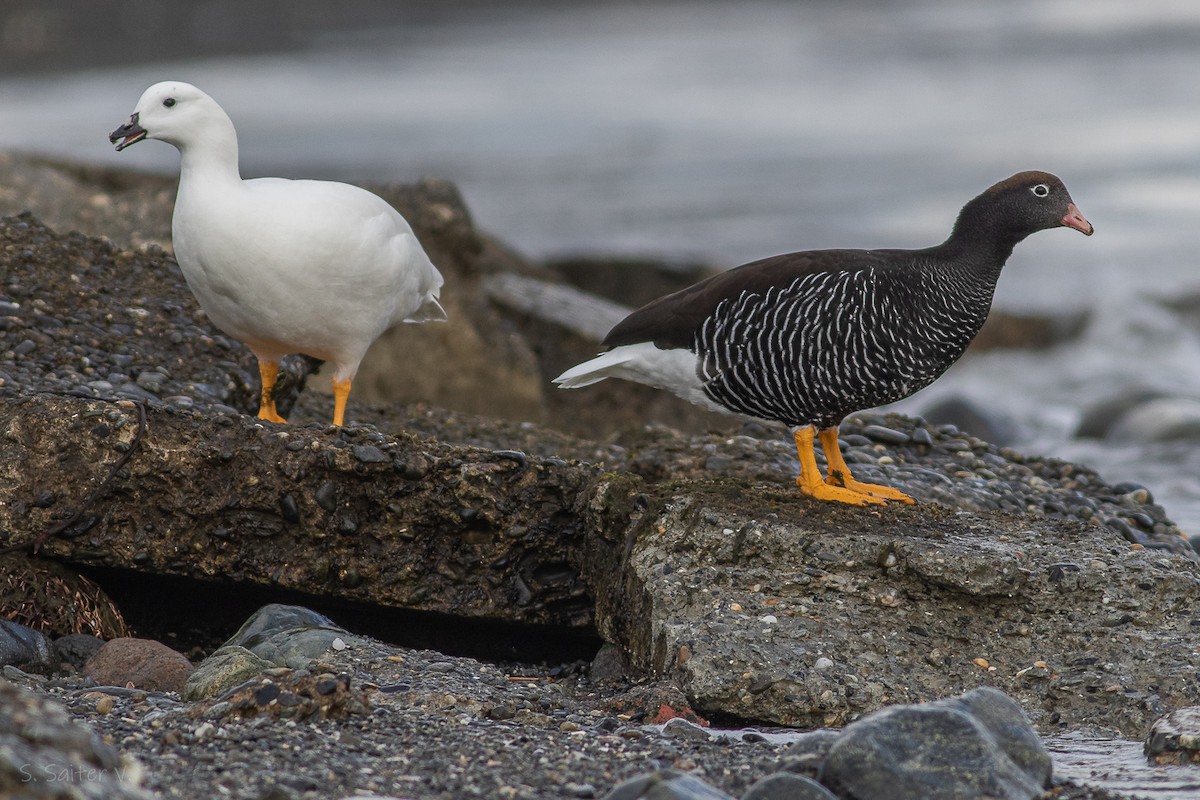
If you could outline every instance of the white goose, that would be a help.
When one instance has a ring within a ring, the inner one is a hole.
[[[257,357],[263,386],[259,418],[282,423],[272,396],[281,356],[300,352],[331,363],[335,404],[333,423],[341,427],[352,381],[371,342],[399,322],[445,321],[446,316],[437,299],[444,279],[427,256],[406,220],[381,198],[359,187],[337,182],[267,178],[244,180],[239,175],[237,134],[229,117],[211,97],[188,83],[168,81],[147,88],[128,122],[109,135],[119,151],[143,139],[159,139],[175,146],[181,153],[181,172],[172,228],[174,252],[189,286],[211,321],[227,334],[245,343]]]

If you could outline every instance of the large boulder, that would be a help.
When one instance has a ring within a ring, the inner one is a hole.
[[[967,514],[930,507],[885,508],[875,512],[798,501],[788,489],[714,483],[658,491],[646,512],[624,530],[606,535],[628,539],[619,581],[601,583],[602,559],[586,574],[597,589],[597,624],[606,639],[625,644],[636,667],[675,677],[697,711],[802,727],[839,726],[882,706],[931,700],[982,686],[998,687],[1017,699],[1044,732],[1098,723],[1137,736],[1166,708],[1189,702],[1200,688],[1191,664],[1194,636],[1191,610],[1200,594],[1200,564],[1171,555],[1131,547],[1113,531],[1072,523],[990,513]]]

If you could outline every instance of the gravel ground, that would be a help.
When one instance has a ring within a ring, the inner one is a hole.
[[[164,798],[226,797],[253,800],[345,797],[364,791],[413,800],[445,800],[478,797],[535,800],[555,798],[602,798],[619,781],[659,769],[682,769],[736,797],[758,780],[777,771],[788,744],[772,739],[769,729],[745,729],[714,736],[691,724],[650,725],[665,707],[678,708],[682,698],[666,684],[590,680],[581,665],[548,666],[489,663],[357,640],[348,650],[327,653],[309,671],[350,675],[350,690],[369,710],[324,719],[290,720],[271,715],[253,703],[240,713],[209,704],[185,704],[174,694],[87,685],[81,678],[22,678],[20,682],[65,704],[76,718],[94,727],[123,754],[135,756],[146,768],[143,787]],[[1045,798],[1114,800],[1121,795],[1066,783],[1046,793]]]

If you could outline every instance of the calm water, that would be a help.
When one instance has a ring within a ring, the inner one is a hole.
[[[1141,742],[1105,739],[1081,734],[1066,734],[1046,740],[1054,760],[1054,772],[1056,776],[1073,779],[1083,784],[1104,786],[1115,791],[1126,792],[1148,800],[1194,800],[1200,797],[1200,765],[1178,766],[1150,766],[1143,755]]]
[[[1058,172],[1098,231],[1090,240],[1066,229],[1038,234],[1019,247],[1000,282],[997,305],[1053,313],[1087,307],[1094,320],[1080,341],[1046,353],[994,353],[967,360],[903,408],[917,411],[940,395],[963,394],[1019,423],[1023,448],[1088,462],[1113,481],[1141,480],[1184,528],[1200,533],[1200,441],[1115,446],[1071,439],[1081,409],[1125,386],[1149,387],[1200,398],[1200,314],[1170,311],[1162,300],[1200,294],[1200,4],[1189,0],[1017,0],[1001,3],[918,0],[911,2],[603,3],[472,10],[455,19],[313,34],[309,49],[268,56],[180,60],[0,81],[0,147],[42,151],[92,161],[173,171],[177,156],[166,144],[148,143],[115,155],[104,136],[127,116],[145,85],[164,78],[190,79],[218,98],[240,127],[244,173],[396,180],[432,174],[457,180],[480,223],[532,257],[581,252],[647,254],[730,265],[793,249],[840,246],[925,246],[943,239],[960,205],[992,182],[1024,168]]]

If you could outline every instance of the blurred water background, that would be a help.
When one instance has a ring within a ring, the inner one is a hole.
[[[824,247],[923,247],[942,241],[963,202],[1018,169],[1041,168],[1060,174],[1097,232],[1091,240],[1067,230],[1040,233],[1018,247],[999,284],[997,308],[1050,315],[1089,314],[1080,336],[1050,349],[993,351],[973,356],[900,408],[918,412],[940,397],[963,396],[1013,424],[1019,449],[1087,462],[1111,480],[1146,484],[1184,530],[1200,534],[1200,268],[1200,4],[1189,0],[870,1],[387,3],[356,0],[332,4],[213,0],[189,3],[134,0],[120,4],[6,2],[0,38],[0,148],[173,172],[178,158],[172,147],[152,142],[116,155],[104,137],[127,117],[145,86],[168,77],[197,83],[229,110],[241,134],[243,174],[406,182],[430,174],[457,182],[480,225],[536,259],[581,253],[646,256],[729,266],[788,250]],[[1119,439],[1080,439],[1073,434],[1085,410],[1128,389],[1165,393],[1175,401],[1151,417],[1172,419],[1174,427],[1136,426]]]

